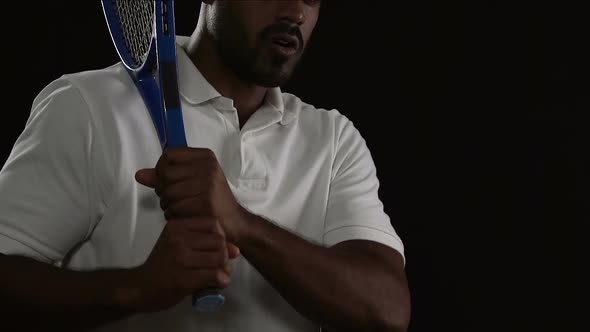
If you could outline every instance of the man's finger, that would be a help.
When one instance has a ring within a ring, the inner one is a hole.
[[[227,242],[227,246],[228,254],[229,258],[232,259],[236,258],[240,256],[240,250],[238,247],[231,243]]]
[[[161,158],[163,163],[181,163],[197,159],[216,159],[215,153],[211,150],[207,148],[180,147],[175,147],[173,148],[167,148]]]
[[[184,200],[193,196],[197,196],[202,194],[208,190],[203,183],[203,180],[198,178],[194,178],[184,181],[183,181],[168,185],[164,188],[159,195],[163,201],[163,205],[167,207],[171,204]]]
[[[156,186],[157,178],[155,169],[151,168],[147,169],[142,169],[138,171],[135,173],[135,177],[136,181],[143,185],[148,187],[151,188],[155,188]]]

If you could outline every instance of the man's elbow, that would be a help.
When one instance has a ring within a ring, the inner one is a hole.
[[[392,301],[391,305],[385,306],[378,311],[380,313],[377,321],[379,326],[374,330],[378,331],[389,332],[405,332],[408,330],[411,316],[411,304],[409,295],[398,298],[397,301]]]
[[[375,331],[390,332],[407,332],[409,325],[410,319],[409,314],[401,313],[391,313],[389,316],[383,317],[379,320],[378,327]]]
[[[382,320],[381,325],[378,329],[378,331],[387,332],[407,332],[409,324],[409,319],[407,320],[403,319],[399,319],[389,318],[391,319]]]

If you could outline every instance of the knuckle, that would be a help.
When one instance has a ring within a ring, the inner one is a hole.
[[[214,180],[217,176],[221,175],[221,168],[219,164],[216,159],[208,159],[208,168],[210,172],[210,176],[211,180]]]
[[[217,218],[213,218],[214,222],[212,223],[213,227],[213,233],[218,235],[221,237],[219,238],[221,241],[225,241],[226,237],[224,236],[226,235],[219,220]]]
[[[224,248],[226,244],[225,243],[225,234],[221,233],[218,231],[218,227],[215,227],[214,232],[211,236],[217,248]]]
[[[230,277],[225,271],[221,270],[215,270],[214,279],[215,283],[216,283],[223,288],[229,286],[231,279],[230,281]]]
[[[215,173],[219,167],[217,160],[215,157],[207,156],[207,157],[201,160],[200,162],[203,168],[205,175],[209,177]]]
[[[208,159],[215,158],[215,153],[209,148],[203,148],[202,152]]]
[[[172,148],[166,148],[163,153],[162,155],[162,159],[167,162],[173,160],[175,155],[176,150]]]
[[[209,154],[207,157],[206,161],[209,169],[214,169],[216,168],[218,164],[216,158],[214,154]]]
[[[215,219],[211,218],[207,218],[206,221],[207,225],[206,226],[206,231],[208,231],[210,233],[217,234],[219,233],[218,228],[219,228],[218,223]]]

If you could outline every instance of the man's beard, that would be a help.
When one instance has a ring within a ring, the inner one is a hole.
[[[287,56],[275,55],[268,61],[263,61],[258,49],[238,49],[229,45],[231,44],[220,41],[218,49],[219,54],[222,60],[241,81],[254,83],[257,85],[265,87],[275,87],[283,85],[290,78],[293,71],[293,66],[288,63],[289,59]]]
[[[232,38],[228,35],[223,34],[219,35],[216,41],[218,53],[222,60],[239,79],[245,82],[251,82],[257,85],[265,87],[275,87],[283,85],[288,81],[301,57],[304,49],[301,33],[296,29],[284,26],[273,26],[264,30],[260,35],[254,48],[248,48],[243,41],[246,39]],[[291,57],[285,55],[275,54],[268,58],[263,54],[266,40],[267,42],[269,33],[287,31],[298,38],[299,42],[297,53]]]

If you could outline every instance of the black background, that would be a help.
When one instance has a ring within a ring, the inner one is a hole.
[[[319,107],[336,108],[351,118],[364,135],[376,161],[381,182],[381,196],[397,230],[406,245],[407,268],[413,299],[412,331],[561,331],[586,330],[580,324],[583,311],[575,303],[582,279],[577,273],[584,257],[582,224],[590,218],[589,159],[587,59],[588,30],[582,8],[565,2],[423,1],[331,1],[322,16],[301,69],[284,89]],[[32,100],[42,87],[62,74],[107,66],[117,61],[98,1],[20,1],[4,7],[2,56],[4,61],[0,164],[4,162],[28,115]],[[177,0],[177,33],[188,35],[196,23],[199,1]]]

